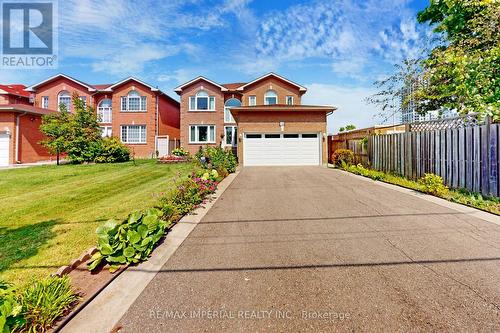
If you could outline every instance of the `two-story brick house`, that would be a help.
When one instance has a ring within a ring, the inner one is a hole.
[[[35,107],[50,110],[58,110],[60,105],[64,104],[68,110],[72,111],[72,97],[75,92],[83,100],[85,104],[94,107],[99,117],[103,136],[114,136],[118,138],[129,147],[136,157],[154,157],[157,153],[161,156],[167,155],[169,151],[169,144],[178,140],[180,136],[179,125],[180,119],[178,102],[158,89],[138,79],[131,77],[112,84],[89,84],[60,73],[25,89],[31,94],[31,98]]]
[[[19,162],[27,163],[48,160],[52,158],[48,151],[39,143],[43,138],[42,134],[38,129],[41,123],[42,115],[53,112],[51,110],[39,108],[32,105],[29,93],[24,90],[26,86],[18,84],[6,85],[0,85],[0,167],[5,166]]]
[[[308,89],[300,85],[274,73],[270,73],[247,83],[220,84],[200,76],[174,89],[181,97],[180,131],[181,145],[193,154],[203,145],[231,147],[237,151],[239,161],[244,165],[320,165],[327,164],[326,116],[336,109],[331,106],[321,106],[301,105],[301,99]]]

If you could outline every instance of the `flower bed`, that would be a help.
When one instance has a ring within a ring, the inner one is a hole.
[[[158,159],[158,163],[179,163],[188,162],[189,160],[189,156],[181,156],[169,155],[171,156],[167,156],[159,158]]]

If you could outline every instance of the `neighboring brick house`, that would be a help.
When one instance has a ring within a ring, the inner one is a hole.
[[[181,145],[194,154],[200,147],[205,145],[231,147],[237,152],[240,163],[244,165],[323,165],[327,163],[326,116],[336,109],[331,106],[309,106],[301,104],[301,97],[307,92],[306,88],[274,73],[270,73],[247,83],[220,84],[200,76],[174,89],[181,97],[180,131]]]
[[[39,142],[43,139],[43,135],[38,129],[41,123],[41,116],[52,112],[51,110],[39,108],[32,105],[30,98],[30,94],[23,89],[27,88],[23,85],[0,85],[0,166],[6,166],[17,163],[28,163],[49,160],[53,158],[49,153]]]
[[[102,84],[98,85],[85,83],[63,74],[59,74],[29,87],[25,90],[32,93],[31,97],[35,107],[50,110],[58,110],[60,104],[64,104],[71,112],[73,108],[71,98],[75,92],[86,104],[95,108],[99,117],[103,136],[114,136],[118,138],[130,148],[136,157],[154,157],[157,153],[161,156],[168,155],[172,146],[179,140],[180,136],[179,125],[180,125],[179,102],[172,98],[155,87],[135,78],[131,77],[113,84]]]

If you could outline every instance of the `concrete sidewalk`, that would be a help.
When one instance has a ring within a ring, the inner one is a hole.
[[[257,331],[261,332],[336,331],[494,331],[500,327],[500,226],[459,211],[371,182],[367,182],[340,171],[316,167],[275,167],[271,168],[245,168],[148,285],[120,321],[123,332],[188,332],[207,331],[218,332]]]

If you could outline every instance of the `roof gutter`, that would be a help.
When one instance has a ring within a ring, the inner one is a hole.
[[[23,112],[25,113],[19,114],[16,117],[16,132],[15,151],[16,163],[21,163],[19,156],[19,150],[20,132],[20,117],[26,115],[27,113],[28,112]]]

